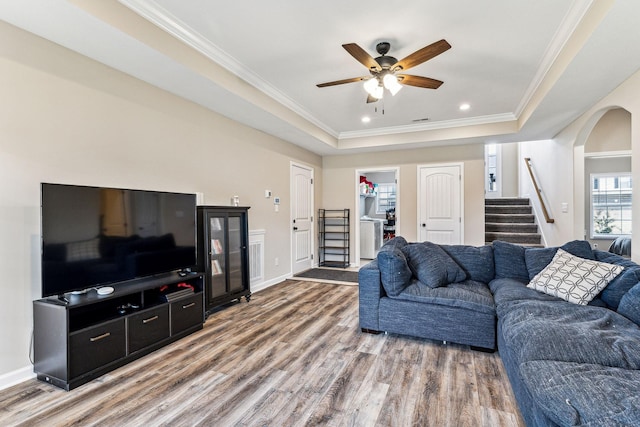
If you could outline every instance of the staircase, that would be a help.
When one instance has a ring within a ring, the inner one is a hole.
[[[497,199],[485,199],[485,241],[487,245],[495,240],[499,240],[513,243],[525,246],[542,247],[540,235],[528,198],[499,198]]]

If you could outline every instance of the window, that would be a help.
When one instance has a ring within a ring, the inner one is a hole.
[[[615,174],[591,174],[591,222],[590,229],[592,238],[614,238],[623,235],[631,235],[632,220],[631,216],[632,208],[632,181],[630,173],[619,173]]]
[[[395,208],[396,198],[396,183],[379,183],[377,189],[378,193],[376,199],[376,214],[385,214],[387,210]]]

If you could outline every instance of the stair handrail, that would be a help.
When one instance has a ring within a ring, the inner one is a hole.
[[[550,217],[543,199],[541,194],[542,192],[538,185],[533,172],[531,164],[531,158],[527,157],[528,158],[524,158],[526,164],[534,187],[541,205],[542,211],[544,216],[547,223],[553,223],[556,221]]]

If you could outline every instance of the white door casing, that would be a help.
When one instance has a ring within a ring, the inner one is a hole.
[[[360,264],[360,222],[358,218],[361,214],[362,209],[361,204],[364,203],[363,198],[360,194],[360,176],[372,173],[383,172],[394,172],[395,176],[396,190],[396,208],[395,213],[396,217],[395,224],[395,235],[398,236],[402,235],[400,228],[401,227],[400,216],[402,204],[401,205],[400,168],[399,166],[388,167],[381,166],[355,170],[355,200],[356,214],[353,221],[355,226],[354,231],[355,236],[354,239],[355,243],[353,252],[355,256],[355,262],[358,267]]]
[[[292,273],[295,274],[311,268],[313,263],[313,228],[313,214],[314,210],[313,201],[313,169],[302,165],[291,163],[291,171],[290,175],[291,189],[291,218],[292,236],[291,240],[292,244]]]
[[[418,202],[419,236],[420,241],[429,241],[439,244],[462,244],[463,181],[462,176],[463,164],[449,164],[447,165],[439,165],[419,166]]]

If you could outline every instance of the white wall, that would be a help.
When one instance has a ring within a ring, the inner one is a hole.
[[[229,205],[232,195],[238,195],[242,205],[249,205],[249,228],[265,230],[265,281],[279,281],[291,273],[289,238],[290,228],[289,177],[291,160],[315,167],[315,199],[322,193],[322,169],[320,157],[303,149],[240,124],[4,23],[0,22],[0,62],[2,93],[0,100],[0,267],[6,273],[0,285],[0,293],[5,296],[0,303],[0,384],[4,375],[29,366],[29,347],[32,325],[32,300],[40,298],[40,182],[50,182],[183,192],[202,192],[206,204]],[[280,212],[274,212],[273,200],[263,197],[265,188],[281,198]],[[280,258],[279,266],[275,265],[274,258]]]
[[[518,174],[519,168],[524,165],[519,163],[518,152],[518,143],[506,143],[501,145],[502,169],[502,197],[518,197],[518,192],[519,178]]]
[[[519,191],[521,196],[530,198],[531,204],[535,211],[539,227],[546,245],[551,246],[560,245],[569,240],[583,236],[574,237],[573,216],[573,188],[570,184],[571,180],[573,157],[573,149],[571,145],[562,143],[557,140],[546,140],[542,141],[520,142],[520,161],[523,165],[519,169]],[[541,190],[548,214],[555,222],[546,224],[542,208],[523,159],[531,158],[532,167],[538,185]],[[567,203],[568,211],[562,212],[562,203]]]

